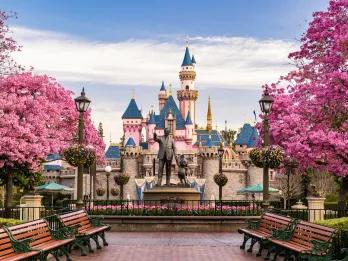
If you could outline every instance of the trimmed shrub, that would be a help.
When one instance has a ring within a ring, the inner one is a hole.
[[[23,223],[20,220],[14,219],[0,218],[0,227],[7,226],[11,226]]]

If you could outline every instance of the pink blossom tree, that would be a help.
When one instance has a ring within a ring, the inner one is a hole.
[[[0,75],[5,75],[17,72],[22,70],[23,68],[14,61],[11,55],[13,52],[20,51],[20,48],[17,43],[10,35],[11,32],[7,24],[8,19],[17,17],[16,16],[16,15],[12,13],[7,13],[3,11],[0,10]]]
[[[30,172],[34,172],[40,169],[41,164],[50,153],[60,153],[67,147],[74,143],[77,131],[78,115],[72,97],[72,92],[65,89],[53,79],[47,76],[40,76],[29,73],[22,73],[0,78],[0,170],[2,179],[6,186],[6,192],[5,207],[8,209],[11,205],[13,181],[13,173],[26,170]],[[101,137],[97,133],[97,131],[90,119],[90,112],[86,116],[86,143],[93,146],[96,150],[99,161],[103,160],[103,154],[105,147]]]
[[[311,168],[327,171],[341,178],[342,182],[340,193],[340,199],[342,203],[348,192],[348,65],[348,0],[331,0],[327,11],[314,13],[308,29],[301,39],[301,45],[300,50],[289,54],[289,58],[293,59],[297,69],[288,73],[277,84],[266,85],[275,100],[270,117],[269,116],[271,139],[274,144],[280,145],[285,151],[287,155],[297,160],[300,168],[305,174],[306,169]]]

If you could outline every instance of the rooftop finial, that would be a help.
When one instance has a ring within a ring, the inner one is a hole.
[[[132,91],[132,97],[130,98],[135,99],[135,88],[133,86]]]
[[[170,82],[169,87],[169,96],[172,96],[172,84]]]

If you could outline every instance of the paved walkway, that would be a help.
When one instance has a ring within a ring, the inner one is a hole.
[[[72,257],[74,261],[87,261],[91,260],[104,261],[159,261],[223,261],[231,260],[233,261],[256,260],[263,260],[263,258],[255,256],[255,253],[251,254],[239,249],[243,237],[237,233],[187,233],[153,232],[143,233],[133,232],[129,233],[123,232],[110,232],[106,234],[109,246],[83,257],[79,256],[79,252],[73,250]],[[258,245],[255,249],[257,252]]]

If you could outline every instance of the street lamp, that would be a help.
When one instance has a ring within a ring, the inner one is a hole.
[[[269,92],[267,88],[263,91],[263,95],[259,102],[261,110],[264,115],[263,120],[264,138],[264,142],[263,144],[264,148],[268,148],[270,142],[269,141],[270,137],[269,136],[269,125],[268,116],[271,111],[274,100],[269,94]],[[268,204],[269,196],[269,170],[268,166],[264,166],[263,169],[263,195],[264,207],[267,208],[269,203]]]
[[[218,147],[219,162],[219,173],[222,174],[222,159],[224,152],[223,144],[221,141],[219,148]]]
[[[106,166],[105,169],[106,175],[107,181],[106,179],[107,183],[107,200],[109,200],[109,180],[110,174],[112,170],[112,167],[110,166]]]
[[[79,113],[78,135],[78,143],[79,145],[83,145],[84,141],[84,121],[83,116],[84,112],[86,112],[91,102],[85,95],[85,92],[83,87],[81,94],[82,95],[74,99],[76,107],[76,108]],[[77,202],[76,204],[78,208],[82,208],[83,206],[83,166],[81,163],[78,167],[77,180]]]

